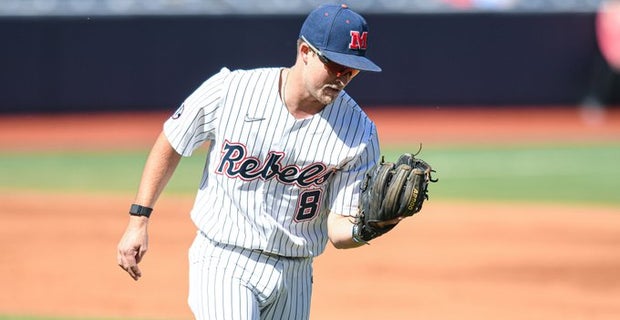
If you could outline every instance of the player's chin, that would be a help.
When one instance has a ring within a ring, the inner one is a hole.
[[[325,104],[328,104],[334,101],[338,96],[342,90],[343,89],[338,89],[330,87],[324,87],[322,91],[322,99],[325,101],[321,101]]]

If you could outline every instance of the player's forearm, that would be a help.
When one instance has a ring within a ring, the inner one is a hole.
[[[181,157],[172,147],[163,133],[161,133],[155,143],[148,157],[143,171],[141,180],[138,191],[136,196],[135,203],[143,206],[152,208],[172,176],[177,166],[180,161]]]
[[[355,242],[352,238],[353,218],[351,217],[338,215],[339,214],[330,214],[328,218],[328,233],[330,241],[334,247],[340,249],[344,249],[355,248],[360,246],[363,244]]]

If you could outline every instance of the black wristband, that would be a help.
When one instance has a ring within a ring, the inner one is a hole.
[[[141,216],[150,217],[150,215],[153,209],[151,208],[135,204],[132,204],[130,207],[129,214],[133,216]]]

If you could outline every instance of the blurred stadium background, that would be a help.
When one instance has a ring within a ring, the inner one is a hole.
[[[148,0],[4,0],[0,5],[0,14],[32,16],[41,15],[172,15],[178,14],[201,15],[234,14],[305,14],[319,4],[332,1],[308,0]],[[596,10],[602,0],[353,0],[348,3],[361,11],[368,13],[414,13],[425,12],[429,13],[448,12],[478,12],[482,11],[503,12],[592,12]]]
[[[223,67],[243,68],[292,64],[294,44],[305,14],[319,3],[340,1],[289,0],[1,0],[0,5],[0,35],[4,43],[0,56],[2,62],[0,112],[56,112],[60,111],[173,109],[192,90],[208,76]],[[358,0],[348,3],[367,17],[371,27],[369,55],[385,70],[380,74],[364,74],[348,91],[364,106],[388,105],[405,106],[470,105],[496,106],[547,105],[574,106],[584,103],[617,104],[620,99],[618,75],[601,53],[597,30],[597,13],[602,4],[601,0]]]

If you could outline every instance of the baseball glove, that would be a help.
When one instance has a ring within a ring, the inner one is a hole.
[[[396,163],[381,161],[366,172],[361,188],[362,192],[359,201],[360,214],[354,222],[353,233],[353,241],[365,243],[391,230],[398,222],[380,225],[384,222],[413,215],[421,210],[424,201],[428,199],[428,185],[432,182],[438,182],[430,176],[434,171],[429,164],[409,153],[401,155]]]

